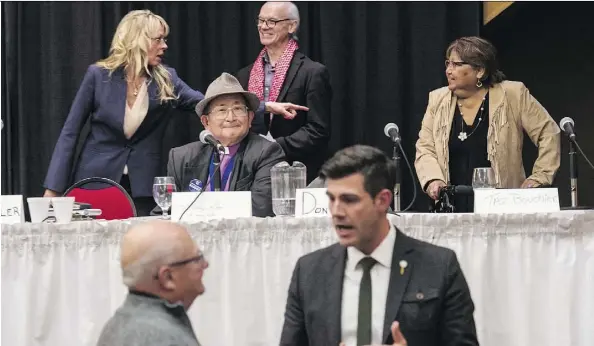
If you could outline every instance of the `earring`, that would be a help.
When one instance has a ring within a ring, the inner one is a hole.
[[[477,86],[479,88],[481,88],[483,85],[482,81],[479,79],[477,79],[476,87]]]

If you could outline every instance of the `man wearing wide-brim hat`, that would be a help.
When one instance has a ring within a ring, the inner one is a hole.
[[[285,155],[280,145],[249,131],[255,112],[261,102],[255,94],[245,91],[235,77],[225,72],[211,83],[206,92],[205,97],[196,107],[196,113],[200,116],[202,124],[225,148],[226,153],[220,160],[220,168],[216,169],[216,154],[213,146],[199,141],[175,148],[170,151],[167,171],[169,176],[174,176],[178,191],[215,191],[215,175],[220,173],[220,191],[252,191],[252,214],[259,217],[274,216],[272,209],[270,170],[275,164],[285,160]]]

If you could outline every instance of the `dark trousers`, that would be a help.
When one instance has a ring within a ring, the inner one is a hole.
[[[141,217],[144,216],[150,216],[150,212],[156,207],[156,203],[153,197],[132,197],[137,213],[137,216]],[[128,175],[124,174],[119,184],[132,196],[131,189],[130,181]]]

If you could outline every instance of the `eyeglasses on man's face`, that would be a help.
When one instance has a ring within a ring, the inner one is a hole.
[[[197,263],[201,263],[205,258],[203,253],[200,253],[197,255],[187,259],[174,262],[168,264],[165,266],[172,267],[179,267],[193,262]],[[154,279],[158,279],[158,273],[154,275]]]
[[[216,119],[226,119],[230,111],[232,115],[236,117],[243,117],[247,116],[248,112],[248,108],[246,106],[242,105],[235,105],[237,106],[229,107],[230,108],[217,107],[210,111],[209,115],[213,116]]]
[[[184,260],[173,262],[168,264],[168,266],[172,267],[176,267],[181,266],[194,262],[198,263],[202,261],[204,258],[204,254],[200,253],[199,254],[195,256]]]
[[[263,26],[265,23],[268,28],[273,28],[275,27],[277,23],[286,21],[293,20],[288,18],[286,19],[268,19],[256,18],[256,22],[257,26]]]

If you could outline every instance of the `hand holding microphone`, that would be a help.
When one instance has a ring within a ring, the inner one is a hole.
[[[430,183],[427,189],[427,193],[431,199],[438,200],[439,196],[440,189],[446,186],[446,183],[441,180],[434,180],[434,181]]]

